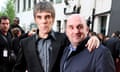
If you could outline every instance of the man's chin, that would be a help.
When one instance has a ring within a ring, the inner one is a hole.
[[[78,43],[82,41],[84,40],[81,39],[77,39],[73,42]]]
[[[43,31],[42,33],[46,34],[50,33],[48,31]]]

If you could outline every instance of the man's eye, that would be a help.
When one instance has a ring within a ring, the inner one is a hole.
[[[71,29],[73,29],[73,27],[71,26],[68,27]]]
[[[41,19],[41,16],[37,16],[37,18]]]
[[[46,19],[50,19],[50,17],[52,16],[48,15],[44,18]]]
[[[84,28],[82,27],[84,26],[80,25],[76,27],[78,28],[76,29],[79,29]]]
[[[8,25],[8,23],[2,23],[2,25]]]
[[[5,25],[5,23],[2,23],[2,25]]]

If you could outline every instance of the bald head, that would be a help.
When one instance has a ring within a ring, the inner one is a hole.
[[[83,18],[85,17],[83,17],[79,14],[72,14],[72,15],[68,17],[67,22],[67,24],[69,24],[73,21],[76,22],[74,21],[78,21],[82,23],[87,25],[86,22],[87,21]]]
[[[70,16],[69,17],[67,20],[66,29],[66,34],[71,43],[74,47],[78,47],[76,46],[87,37],[88,31],[88,27],[86,23],[86,21],[83,17],[78,14],[73,14]]]

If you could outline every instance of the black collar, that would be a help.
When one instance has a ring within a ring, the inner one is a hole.
[[[49,32],[48,37],[45,39],[52,39],[56,40],[55,32],[54,31],[50,31],[52,32]],[[43,39],[38,36],[39,30],[38,30],[35,36],[36,36],[36,40],[39,41],[37,40]]]

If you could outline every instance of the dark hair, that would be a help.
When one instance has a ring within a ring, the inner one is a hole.
[[[19,20],[20,22],[19,17],[15,17],[13,20],[13,21],[18,23],[19,25]]]
[[[116,31],[112,33],[116,34],[115,35],[115,37],[119,37],[120,33],[120,31]]]
[[[10,21],[9,17],[5,16],[1,16],[0,19],[0,24],[2,20],[4,20],[8,19]]]
[[[55,18],[55,11],[53,5],[49,2],[45,1],[41,1],[34,6],[33,14],[35,18],[36,13],[39,12],[43,12],[43,11],[51,13],[52,17]]]
[[[19,22],[19,17],[15,17],[14,20],[18,20]]]

